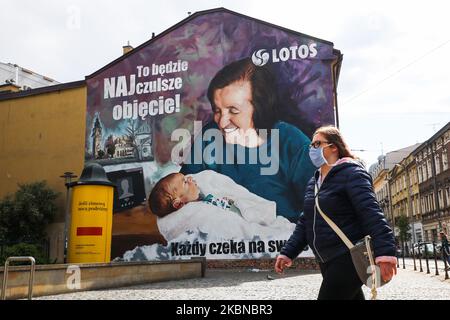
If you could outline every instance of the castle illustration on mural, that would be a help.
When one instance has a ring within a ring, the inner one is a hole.
[[[153,161],[152,142],[152,133],[151,124],[147,121],[139,122],[135,120],[129,120],[123,132],[118,129],[112,132],[105,133],[104,127],[101,121],[99,114],[96,114],[93,123],[91,137],[92,147],[89,151],[92,158],[104,164],[113,164],[117,162],[140,161]]]

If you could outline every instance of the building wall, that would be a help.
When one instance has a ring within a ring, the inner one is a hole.
[[[383,170],[378,173],[376,177],[373,181],[374,186],[374,190],[376,197],[385,216],[385,217],[392,227],[392,214],[390,208],[390,194],[388,189],[387,170]]]
[[[406,172],[403,167],[399,166],[392,170],[391,192],[392,198],[392,204],[395,218],[398,219],[402,214],[409,218],[411,214],[408,207],[408,191],[406,177]]]
[[[437,239],[437,235],[441,229],[448,234],[450,230],[450,173],[448,160],[450,152],[450,125],[448,124],[425,143],[415,154],[417,166],[420,194],[420,205],[423,212],[422,216],[423,220],[425,235],[425,240],[432,241]]]
[[[7,83],[12,83],[17,86],[24,90],[54,85],[60,83],[53,79],[36,73],[32,71],[17,65],[17,64],[6,63],[0,62],[0,85]]]
[[[20,184],[35,182],[41,180],[46,180],[49,187],[61,194],[57,200],[58,212],[55,223],[49,227],[51,257],[56,258],[61,262],[62,246],[57,244],[62,242],[64,226],[66,190],[64,179],[60,177],[64,172],[70,171],[79,176],[82,170],[84,162],[84,142],[86,106],[86,86],[72,88],[0,100],[0,199],[15,192]]]

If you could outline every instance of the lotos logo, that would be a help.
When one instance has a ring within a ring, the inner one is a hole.
[[[306,46],[306,44],[280,48],[281,49],[271,49],[271,54],[265,49],[260,49],[256,51],[252,54],[252,59],[253,63],[257,66],[262,66],[266,64],[270,59],[272,63],[276,63],[282,61],[303,59],[312,58],[316,56],[318,52],[317,49],[317,43],[312,43]]]
[[[254,52],[252,56],[252,60],[255,65],[257,66],[261,66],[265,65],[268,61],[270,57],[268,51],[267,53],[265,49],[261,49],[259,50]]]

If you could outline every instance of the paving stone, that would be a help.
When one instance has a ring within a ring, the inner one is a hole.
[[[321,275],[316,271],[287,270],[285,274],[280,276],[271,270],[245,269],[231,270],[207,269],[204,278],[191,279],[178,281],[171,281],[114,289],[79,292],[70,294],[64,294],[53,296],[38,297],[34,299],[43,299],[120,300],[160,299],[165,300],[201,300],[206,299],[223,300],[313,300],[317,298],[318,293],[322,279]],[[406,270],[402,268],[402,260],[396,277],[388,284],[378,290],[378,300],[450,300],[450,280],[444,280],[443,264],[439,263],[440,275],[435,277],[434,260],[432,265],[430,260],[430,274],[426,274],[426,267],[423,262],[424,272],[414,271],[412,259],[405,259]],[[363,287],[366,299],[370,299],[370,289]]]

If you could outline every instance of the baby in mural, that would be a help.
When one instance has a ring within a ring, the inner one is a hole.
[[[226,197],[219,198],[210,193],[204,194],[198,186],[192,175],[187,176],[180,173],[172,173],[161,179],[154,187],[149,197],[149,206],[154,214],[161,218],[181,208],[189,202],[201,201],[236,213],[241,214],[239,210],[234,203],[234,200]]]
[[[185,175],[178,173],[172,173],[161,179],[153,188],[148,198],[150,210],[158,217],[157,223],[162,235],[169,241],[189,230],[195,232],[197,231],[222,238],[234,238],[238,239],[251,238],[255,236],[278,236],[281,231],[293,231],[295,224],[289,222],[286,218],[276,215],[276,203],[255,195],[226,176],[211,170],[206,170],[195,174]]]

